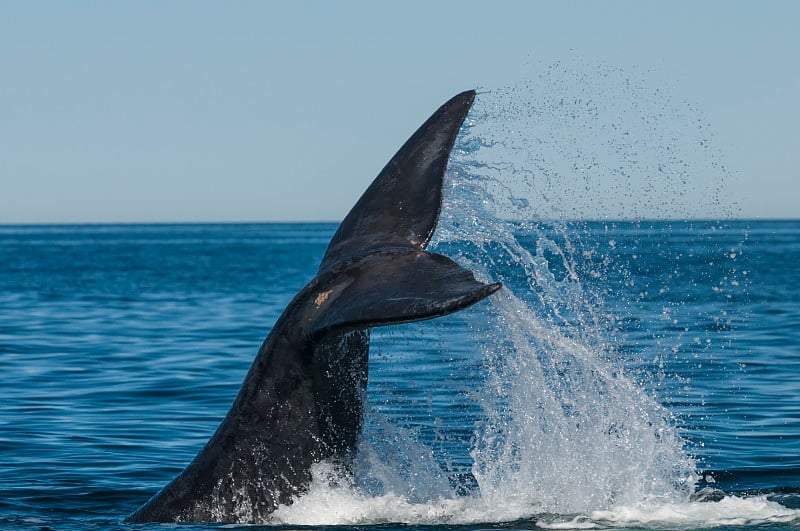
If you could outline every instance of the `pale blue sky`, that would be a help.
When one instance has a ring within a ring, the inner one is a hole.
[[[5,1],[0,4],[0,223],[93,222],[339,220],[402,142],[435,108],[456,92],[473,87],[500,87],[536,74],[536,66],[566,59],[644,72],[675,97],[699,108],[717,133],[715,140],[735,174],[728,191],[743,218],[800,217],[800,39],[798,2],[484,2],[170,2],[55,2]]]

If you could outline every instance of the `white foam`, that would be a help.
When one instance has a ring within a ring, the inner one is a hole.
[[[295,498],[291,505],[279,507],[271,516],[271,523],[294,525],[352,525],[375,524],[391,522],[416,524],[449,522],[459,511],[465,500],[454,499],[441,499],[420,503],[411,502],[404,496],[391,491],[378,495],[371,495],[356,487],[349,481],[342,479],[332,466],[326,463],[319,463],[312,467],[313,480],[308,492],[301,496]]]
[[[594,511],[588,514],[566,518],[555,517],[537,521],[537,526],[549,529],[581,529],[595,527],[621,527],[644,526],[653,528],[664,527],[687,529],[727,526],[753,526],[767,524],[800,522],[800,511],[788,508],[763,496],[742,497],[726,496],[719,501],[674,503],[652,505],[622,506],[607,510]]]
[[[749,526],[780,523],[800,523],[800,510],[790,509],[763,496],[726,496],[717,501],[695,501],[622,505],[563,516],[544,512],[524,494],[504,500],[479,496],[445,496],[420,502],[409,501],[408,497],[392,492],[376,495],[369,495],[351,482],[334,479],[339,477],[332,465],[320,464],[313,467],[314,479],[308,492],[294,500],[292,505],[280,507],[270,518],[270,524],[297,525],[375,525],[389,523],[399,523],[411,525],[469,525],[521,521],[528,521],[543,529],[582,529],[645,526],[649,528],[664,527],[686,529],[726,526]]]

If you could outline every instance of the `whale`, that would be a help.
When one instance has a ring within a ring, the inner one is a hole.
[[[307,491],[312,480],[312,465],[327,461],[346,473],[354,458],[364,417],[368,370],[370,328],[429,319],[456,312],[484,299],[501,288],[501,283],[484,283],[448,257],[426,251],[442,209],[443,182],[450,154],[458,133],[475,99],[475,90],[458,93],[431,115],[394,155],[348,213],[332,237],[315,276],[293,298],[265,338],[228,413],[205,446],[188,466],[128,518],[126,522],[193,522],[264,523],[280,505],[288,505]]]

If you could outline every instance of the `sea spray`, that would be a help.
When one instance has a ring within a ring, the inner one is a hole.
[[[484,412],[475,433],[473,472],[486,505],[517,505],[520,516],[542,513],[567,514],[652,501],[686,501],[694,485],[694,462],[686,453],[669,413],[631,377],[627,375],[602,324],[607,321],[591,296],[585,295],[569,238],[561,226],[554,229],[562,239],[561,243],[547,236],[554,231],[543,222],[524,224],[500,220],[483,213],[482,220],[491,239],[477,242],[471,234],[460,235],[449,219],[445,220],[434,246],[458,251],[458,258],[487,277],[504,281],[506,288],[492,299],[492,307],[471,323],[474,340],[484,355],[485,386],[473,396]],[[514,233],[536,236],[524,246]],[[460,187],[470,186],[462,173]],[[461,197],[481,194],[475,189]],[[485,182],[475,178],[473,188]]]
[[[485,386],[474,397],[483,407],[483,417],[476,427],[473,470],[483,502],[488,505],[516,505],[521,517],[545,512],[565,514],[646,502],[686,500],[694,486],[694,463],[684,452],[682,442],[668,413],[612,360],[609,353],[562,332],[567,325],[556,325],[551,318],[543,317],[508,289],[493,299],[493,308],[473,324],[474,339],[483,352],[486,372]]]
[[[555,130],[544,139],[535,133],[532,118],[551,124],[560,116],[574,117],[585,113],[583,127],[598,125],[596,105],[579,97],[557,101],[534,102],[529,91],[515,91],[490,94],[478,102],[458,142],[450,165],[446,204],[431,248],[452,256],[485,277],[503,281],[506,288],[492,299],[492,308],[471,324],[474,340],[482,352],[485,365],[485,385],[474,397],[484,411],[475,433],[472,470],[485,503],[516,503],[539,512],[568,514],[630,504],[688,500],[696,479],[694,461],[687,453],[672,416],[627,372],[618,352],[614,317],[602,304],[608,292],[598,288],[618,264],[597,252],[596,238],[580,239],[588,232],[583,223],[564,220],[564,209],[547,211],[556,219],[546,219],[532,208],[542,175],[547,184],[539,191],[563,206],[565,197],[554,197],[554,180],[564,171],[543,159],[535,163],[530,152],[544,146],[533,158],[555,149],[574,171],[587,167],[603,169],[597,155],[587,153],[596,139],[572,154],[555,143],[570,136]],[[612,174],[636,178],[619,159]],[[610,140],[604,144],[616,142],[617,150],[632,155],[624,140]],[[601,193],[593,207],[603,207]]]

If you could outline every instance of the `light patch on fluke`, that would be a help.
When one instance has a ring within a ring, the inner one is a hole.
[[[330,295],[333,290],[329,289],[318,294],[314,301],[316,307],[319,308],[322,304],[326,302]]]

